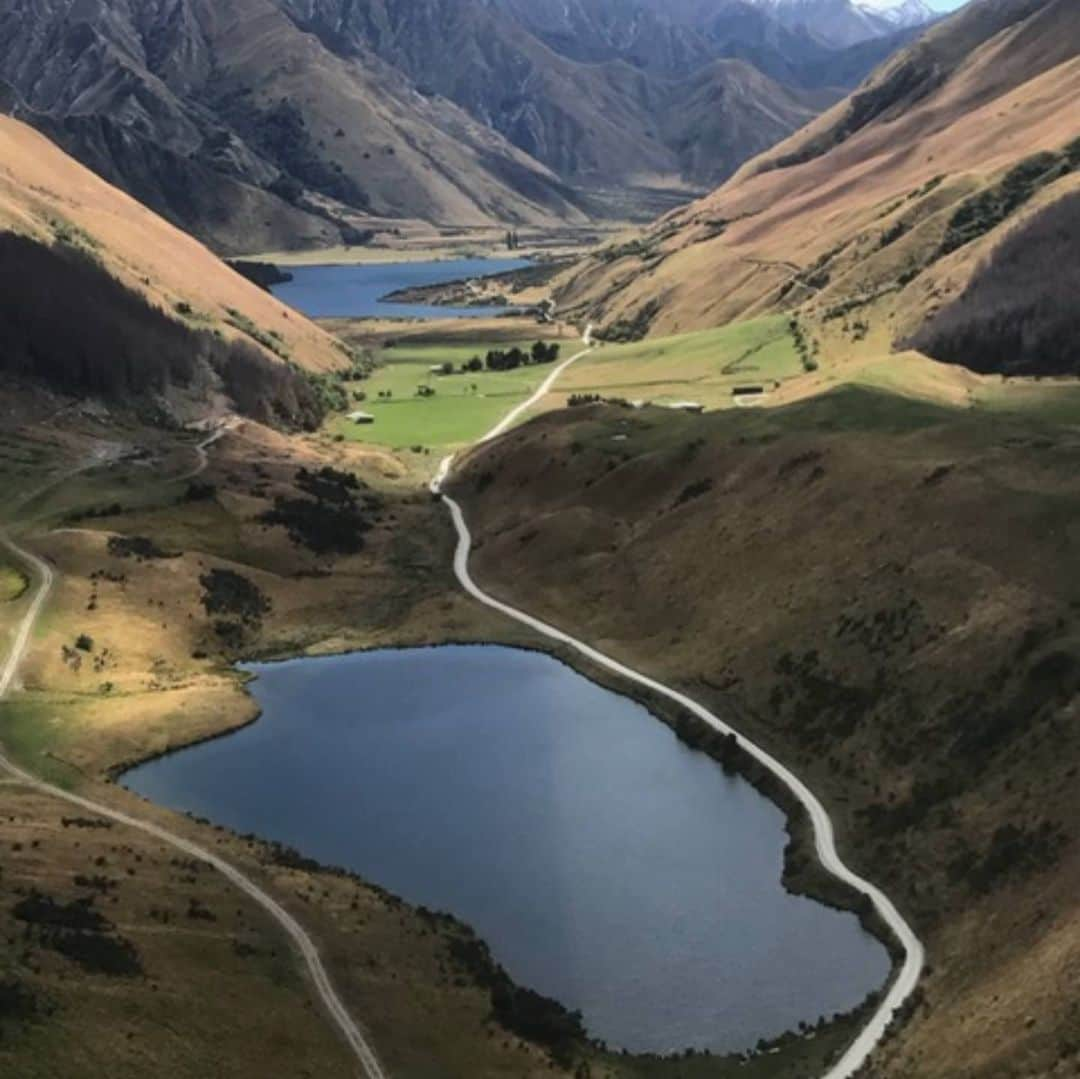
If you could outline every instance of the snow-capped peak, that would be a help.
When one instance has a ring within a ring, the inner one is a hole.
[[[937,15],[924,0],[855,0],[855,5],[868,13],[885,19],[899,27],[917,26],[933,20]]]

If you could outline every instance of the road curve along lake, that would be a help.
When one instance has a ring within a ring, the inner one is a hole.
[[[889,976],[889,956],[851,915],[784,892],[780,879],[786,834],[782,812],[738,777],[729,777],[709,758],[688,749],[639,704],[601,687],[545,654],[491,646],[444,646],[250,666],[263,718],[237,734],[140,766],[123,776],[124,785],[156,802],[294,846],[310,857],[349,868],[412,902],[450,911],[475,927],[516,980],[582,1011],[590,1034],[630,1051],[735,1050],[857,1004]]]

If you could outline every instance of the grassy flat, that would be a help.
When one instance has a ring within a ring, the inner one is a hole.
[[[560,381],[558,392],[563,396],[573,393],[594,393],[662,403],[692,399],[710,408],[729,407],[733,404],[732,390],[737,386],[764,385],[771,389],[775,384],[804,373],[786,317],[781,315],[733,324],[726,327],[667,338],[649,339],[634,344],[604,344],[572,368]]]
[[[0,561],[0,603],[11,602],[21,597],[25,592],[28,586],[27,578],[19,569],[9,563]]]
[[[354,403],[354,408],[376,417],[373,425],[357,425],[344,416],[334,417],[327,426],[331,434],[343,436],[346,440],[402,449],[420,445],[435,452],[471,443],[492,428],[514,405],[532,393],[551,369],[550,365],[534,366],[506,372],[457,373],[447,376],[432,373],[432,367],[448,362],[456,369],[476,355],[483,357],[490,347],[505,349],[512,346],[500,342],[496,347],[488,344],[415,346],[390,349],[384,353],[385,363],[367,380],[346,385],[351,398],[354,391],[366,393],[366,400]],[[423,397],[416,393],[421,386],[432,387],[435,396]],[[532,342],[522,341],[519,346],[527,350]],[[381,399],[378,394],[391,394]]]

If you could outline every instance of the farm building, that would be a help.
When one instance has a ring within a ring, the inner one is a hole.
[[[368,425],[375,423],[375,417],[369,413],[361,411],[349,413],[348,417],[349,421],[358,425]]]
[[[771,390],[778,388],[779,383],[773,382],[771,386],[761,385],[745,385],[735,386],[732,391],[733,403],[738,407],[749,407],[761,404],[765,402]]]

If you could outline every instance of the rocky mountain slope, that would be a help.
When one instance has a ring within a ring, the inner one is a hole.
[[[881,67],[859,90],[788,141],[743,167],[733,179],[702,201],[667,215],[634,241],[606,249],[580,266],[562,289],[562,303],[624,335],[664,334],[714,325],[764,311],[791,310],[822,327],[879,326],[892,342],[903,341],[963,291],[987,255],[1011,230],[1022,229],[1043,208],[1077,188],[1077,119],[1080,103],[1080,9],[1068,0],[981,0],[940,25]]]
[[[784,26],[801,29],[818,40],[840,47],[854,45],[901,28],[922,26],[934,20],[934,12],[921,0],[904,0],[898,3],[893,0],[822,0],[748,0],[752,5],[769,14]]]
[[[450,98],[573,183],[589,189],[678,183],[708,185],[730,174],[732,160],[744,159],[786,127],[821,109],[838,87],[851,85],[899,44],[894,24],[876,19],[858,43],[874,38],[877,47],[855,49],[781,20],[776,14],[739,0],[717,0],[693,10],[633,0],[496,0],[430,0],[421,4],[396,5],[377,0],[282,0],[299,24],[317,34],[327,47],[343,53],[369,48],[408,74],[423,88]],[[744,59],[783,87],[755,78],[751,94],[746,86],[754,74],[716,60]],[[685,136],[700,127],[709,131],[703,140]]]
[[[736,166],[804,125],[901,41],[883,20],[856,45],[791,24],[742,0],[719,0],[706,20],[683,18],[634,0],[537,0],[428,0],[404,5],[378,0],[155,0],[141,5],[125,0],[45,0],[29,9],[18,0],[0,0],[0,106],[43,130],[75,156],[170,219],[229,252],[359,241],[368,216],[417,218],[448,225],[549,224],[663,209],[726,178]]]
[[[366,51],[340,57],[323,48],[268,0],[183,0],[135,4],[106,0],[81,5],[55,0],[28,9],[16,0],[0,2],[0,79],[9,84],[8,108],[46,131],[74,155],[151,206],[225,250],[317,245],[340,239],[342,224],[366,212],[467,225],[499,221],[539,223],[580,218],[559,181],[547,170],[445,100],[423,96],[408,80]]]

